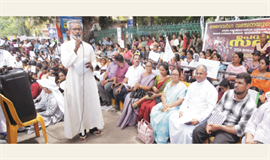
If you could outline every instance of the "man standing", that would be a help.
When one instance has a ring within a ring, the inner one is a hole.
[[[213,143],[237,143],[244,134],[245,129],[247,123],[251,116],[256,110],[256,105],[254,101],[250,97],[248,91],[251,86],[251,76],[246,73],[239,73],[236,77],[234,89],[229,90],[225,92],[223,96],[216,106],[214,114],[208,119],[211,120],[208,124],[208,121],[200,125],[194,129],[193,134],[193,143],[204,143],[205,140],[213,135],[215,137]],[[221,121],[223,116],[226,119],[223,121]],[[218,114],[220,116],[214,116]]]
[[[214,86],[207,80],[207,69],[205,65],[199,65],[196,70],[196,79],[197,81],[193,83],[189,86],[188,91],[181,106],[180,107],[179,112],[171,115],[169,121],[169,125],[170,139],[171,143],[192,144],[192,134],[194,129],[199,125],[206,121],[209,116],[213,110],[216,104],[218,96],[218,93]]]
[[[270,53],[270,43],[266,42],[268,41],[267,36],[267,34],[265,33],[261,33],[260,38],[260,43],[256,44],[255,49],[254,47],[254,52],[257,50],[261,52],[261,54],[260,58],[263,58]]]
[[[111,99],[105,91],[106,90],[110,89],[113,83],[117,67],[118,66],[114,57],[118,55],[118,53],[119,52],[115,51],[112,56],[113,62],[110,63],[103,77],[102,81],[97,84],[100,96],[102,100],[103,101],[102,106],[107,105],[105,106],[110,106],[111,104]]]
[[[83,26],[81,22],[77,20],[72,20],[67,22],[67,25],[70,32],[70,36],[71,40],[62,44],[61,51],[62,63],[66,69],[68,67],[68,73],[66,77],[65,98],[64,126],[65,132],[65,137],[70,138],[74,137],[76,134],[80,133],[80,137],[82,141],[86,141],[86,129],[91,129],[89,133],[101,134],[101,131],[97,129],[103,129],[104,125],[100,104],[99,99],[97,86],[95,80],[93,73],[93,68],[92,64],[95,60],[95,57],[93,49],[89,44],[82,41],[81,39]],[[83,67],[77,68],[74,65],[75,63]],[[88,71],[84,72],[85,68],[90,68]],[[78,70],[83,71],[79,74]]]

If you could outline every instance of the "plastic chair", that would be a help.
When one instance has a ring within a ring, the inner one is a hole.
[[[40,137],[38,122],[40,123],[42,128],[43,134],[45,141],[46,145],[48,143],[47,138],[46,130],[44,121],[42,117],[37,113],[37,117],[27,122],[22,123],[19,117],[18,116],[16,111],[12,102],[1,94],[0,95],[0,103],[4,114],[6,119],[7,131],[7,142],[12,144],[17,143],[17,132],[19,127],[23,127],[28,126],[32,124],[34,124],[35,131],[36,137]],[[16,123],[18,125],[13,125],[11,124],[7,113],[4,105],[4,101],[7,105],[9,110],[12,117]]]
[[[122,109],[123,111],[123,104],[120,100],[119,103],[120,107],[119,105],[121,111]],[[113,106],[114,104],[115,106],[115,99],[112,98],[111,101]]]

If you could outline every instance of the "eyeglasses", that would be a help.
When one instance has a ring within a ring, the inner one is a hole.
[[[177,74],[171,74],[171,76],[180,76]]]
[[[82,31],[82,29],[80,28],[74,28],[72,30],[74,31],[79,30],[77,31]]]
[[[152,68],[152,66],[146,66],[146,68]]]
[[[204,73],[200,73],[196,72],[196,75],[204,75]]]

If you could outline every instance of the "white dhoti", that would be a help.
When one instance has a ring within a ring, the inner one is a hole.
[[[6,120],[3,112],[1,106],[0,107],[0,133],[2,133],[6,132]]]
[[[184,118],[180,118],[179,116],[179,112],[176,112],[170,116],[169,123],[170,138],[170,142],[173,144],[192,144],[192,138],[193,130],[199,125],[205,121],[202,122],[197,124],[198,125],[189,125],[183,124],[187,122],[186,121]]]
[[[98,90],[94,76],[93,72],[90,70],[79,76],[75,69],[73,64],[82,60],[86,58],[93,63],[95,59],[95,56],[92,47],[88,44],[84,42],[83,43],[75,55],[74,49],[75,47],[75,40],[71,40],[64,43],[61,48],[61,56],[63,65],[68,68],[68,72],[66,78],[66,83],[64,91],[65,95],[64,102],[64,123],[65,137],[72,138],[79,133],[83,133],[85,129],[93,129],[95,126],[99,129],[103,129],[104,123],[99,99]]]

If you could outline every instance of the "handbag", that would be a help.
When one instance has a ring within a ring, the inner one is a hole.
[[[146,144],[152,144],[154,141],[154,131],[150,124],[146,120],[142,119],[142,120],[138,122],[138,138],[143,142]]]
[[[161,102],[162,102],[161,97],[155,97],[154,99],[156,103],[157,104]]]
[[[145,95],[145,91],[143,89],[139,88],[135,91],[132,91],[131,96],[130,94],[130,98],[136,98],[140,99],[141,98]]]
[[[157,104],[161,102],[162,102],[161,97],[155,97],[154,99],[156,103]],[[150,98],[153,94],[154,93],[149,92],[147,93]]]

